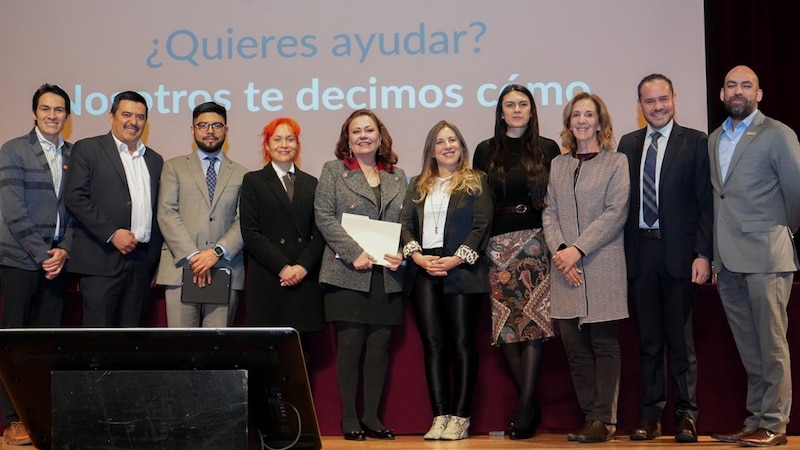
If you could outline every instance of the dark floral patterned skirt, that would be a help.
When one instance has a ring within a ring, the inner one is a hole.
[[[486,248],[491,288],[492,322],[492,345],[511,343],[552,338],[556,335],[550,315],[550,255],[545,242],[542,229],[516,231],[491,237]]]

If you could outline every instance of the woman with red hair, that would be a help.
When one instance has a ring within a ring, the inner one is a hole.
[[[299,169],[295,164],[300,154],[300,126],[290,118],[277,118],[264,127],[262,147],[265,165],[262,169],[245,175],[241,189],[240,212],[240,226],[248,258],[246,297],[248,326],[290,326],[296,328],[304,339],[303,352],[308,355],[305,340],[307,333],[323,329],[325,325],[321,293],[318,282],[318,271],[325,243],[314,222],[314,201],[317,179]]]

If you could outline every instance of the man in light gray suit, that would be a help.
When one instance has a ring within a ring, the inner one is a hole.
[[[72,144],[65,142],[61,134],[70,116],[70,98],[64,90],[56,85],[44,84],[34,92],[32,104],[34,127],[28,134],[8,141],[0,149],[0,203],[2,210],[0,221],[0,279],[2,298],[0,313],[0,328],[36,327],[55,327],[60,325],[64,306],[68,292],[68,277],[64,269],[71,247],[71,234],[67,230],[71,217],[67,210],[62,197],[64,173],[67,169]],[[3,437],[7,445],[27,445],[31,441],[4,388],[0,384],[0,406],[6,428]]]
[[[800,268],[793,240],[793,233],[800,224],[800,144],[795,133],[790,128],[758,111],[757,106],[763,95],[757,75],[747,66],[736,66],[728,72],[720,95],[730,116],[709,138],[709,154],[714,203],[714,269],[718,274],[718,289],[748,380],[746,407],[750,414],[740,429],[732,433],[711,435],[717,440],[751,446],[769,446],[785,444],[792,397],[790,358],[786,335],[788,324],[787,309],[794,272]]]
[[[164,240],[156,282],[166,287],[167,320],[170,327],[224,327],[231,324],[235,311],[239,290],[244,289],[243,241],[240,229],[238,207],[241,184],[246,169],[226,156],[222,150],[227,134],[227,113],[224,107],[214,102],[206,102],[193,109],[193,123],[191,129],[198,149],[190,154],[173,158],[165,162],[162,174],[157,218]],[[230,295],[227,304],[195,303],[183,303],[181,299],[183,269],[192,270],[194,284],[204,288],[211,280],[211,268],[230,268],[232,275]]]

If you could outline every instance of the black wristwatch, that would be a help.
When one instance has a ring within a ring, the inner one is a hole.
[[[222,246],[221,245],[217,245],[213,247],[213,251],[216,256],[221,259],[224,257],[224,250]]]

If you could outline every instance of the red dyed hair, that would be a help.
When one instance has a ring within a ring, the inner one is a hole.
[[[297,151],[294,160],[295,162],[299,158],[301,147],[300,135],[301,129],[298,123],[293,119],[286,117],[281,117],[273,120],[264,127],[262,131],[262,151],[265,164],[269,163],[271,159],[268,149],[268,143],[278,127],[285,124],[291,131],[297,139]]]

